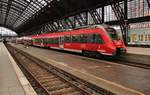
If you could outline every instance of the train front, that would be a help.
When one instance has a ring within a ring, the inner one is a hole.
[[[105,28],[112,42],[112,47],[113,45],[116,50],[116,55],[121,55],[125,53],[126,53],[126,47],[122,38],[119,34],[114,28],[109,27]]]

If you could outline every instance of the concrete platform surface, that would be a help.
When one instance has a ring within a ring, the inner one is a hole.
[[[23,74],[11,56],[6,48],[3,43],[0,42],[0,95],[37,95],[31,86],[28,81]]]
[[[127,47],[127,52],[131,54],[135,54],[144,55],[150,55],[150,48],[146,48],[136,47]]]
[[[0,44],[0,95],[25,95],[25,93],[18,79],[17,78],[15,71],[13,69],[12,64],[11,66],[10,61],[7,54],[3,44],[1,42]]]
[[[38,58],[51,64],[54,63],[54,65],[57,63],[63,65],[67,67],[70,67],[76,71],[79,71],[87,75],[92,76],[88,78],[89,82],[91,78],[91,80],[99,79],[97,81],[97,86],[100,80],[106,81],[110,84],[112,84],[125,90],[128,90],[132,92],[133,92],[137,93],[133,95],[150,95],[150,70],[148,70],[140,68],[124,65],[119,64],[111,62],[101,60],[97,59],[88,58],[83,56],[74,55],[67,53],[60,52],[51,50],[33,47],[26,48],[25,49],[23,45],[18,45],[12,44],[12,46],[16,47]],[[127,94],[118,94],[121,95],[130,95],[126,93]],[[113,88],[109,87],[112,89],[116,89],[117,88]],[[96,81],[92,81],[93,83],[95,82],[96,84]],[[86,76],[82,75],[83,78]],[[69,71],[68,69],[68,71],[66,70],[68,73]]]
[[[145,64],[150,66],[150,48],[146,48],[136,47],[127,47],[127,54],[122,56],[121,57],[120,59],[127,62],[133,62],[139,64]]]

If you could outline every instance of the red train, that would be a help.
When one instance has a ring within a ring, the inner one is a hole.
[[[91,54],[98,54],[111,56],[120,55],[123,53],[126,53],[126,47],[124,43],[122,38],[120,37],[118,33],[114,28],[107,26],[95,25],[95,26],[79,29],[54,33],[44,34],[36,35],[32,35],[32,43],[34,46],[47,47],[58,49],[60,49],[70,51],[80,52],[84,54],[90,53]]]

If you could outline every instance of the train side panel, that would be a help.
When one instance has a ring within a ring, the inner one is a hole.
[[[81,52],[84,51],[97,52],[104,55],[108,55],[112,56],[116,54],[117,50],[117,48],[125,48],[125,45],[121,44],[123,43],[121,39],[121,38],[118,40],[112,40],[105,29],[101,28],[91,28],[89,29],[84,29],[74,30],[67,32],[63,32],[47,34],[37,35],[32,36],[33,41],[33,45],[38,46],[45,47],[49,47],[53,48],[66,50],[77,51]],[[54,41],[56,42],[53,42]]]

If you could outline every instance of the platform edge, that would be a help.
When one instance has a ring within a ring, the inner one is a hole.
[[[4,44],[3,43],[4,46],[10,61],[10,63],[12,66],[15,72],[20,83],[23,88],[26,95],[37,95],[35,91],[32,87],[28,80],[27,80],[25,76],[21,70],[18,66],[14,59],[13,58]]]

